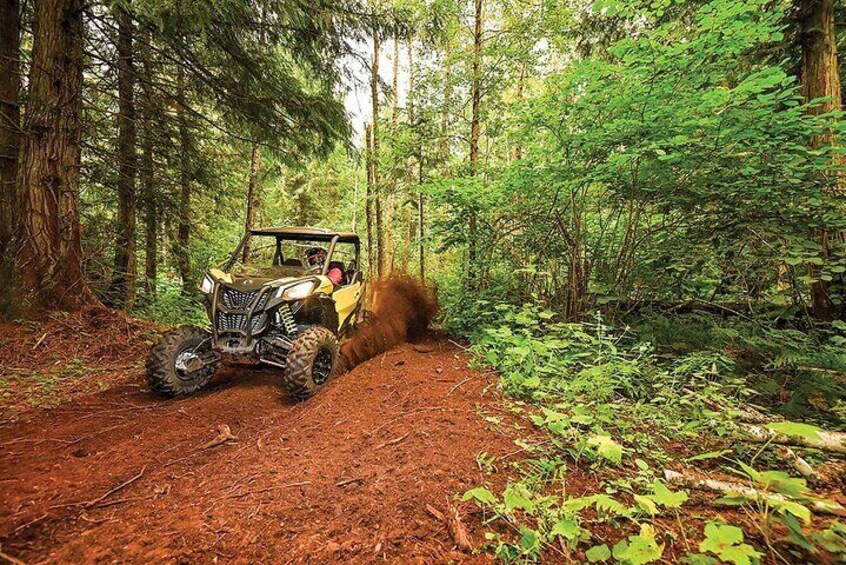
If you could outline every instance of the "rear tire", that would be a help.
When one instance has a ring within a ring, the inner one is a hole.
[[[334,334],[327,328],[317,326],[308,328],[296,337],[287,356],[286,366],[282,378],[282,384],[291,398],[296,401],[303,401],[314,395],[318,389],[333,377],[337,369],[339,353],[339,346],[338,341]]]
[[[197,391],[208,383],[216,369],[216,364],[204,366],[192,372],[178,366],[185,363],[179,356],[191,355],[192,351],[209,338],[209,333],[196,327],[182,326],[164,334],[151,350],[146,361],[146,372],[150,389],[154,392],[167,397],[187,396]],[[204,353],[211,347],[207,345],[199,353]]]

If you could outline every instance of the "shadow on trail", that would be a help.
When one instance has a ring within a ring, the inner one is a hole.
[[[345,372],[351,370],[359,364],[404,342],[414,340],[423,334],[437,311],[437,303],[434,293],[417,279],[407,276],[395,276],[374,282],[373,295],[372,318],[359,328],[350,340],[343,345],[341,351],[341,370]]]

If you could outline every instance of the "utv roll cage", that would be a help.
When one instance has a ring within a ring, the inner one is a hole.
[[[276,257],[281,257],[281,242],[286,241],[315,242],[328,243],[327,256],[320,274],[326,276],[333,256],[336,244],[341,243],[354,245],[355,251],[355,263],[357,270],[360,263],[360,239],[358,235],[352,232],[338,232],[321,228],[307,227],[269,227],[250,230],[241,240],[230,258],[222,269],[229,272],[242,254],[244,246],[249,238],[253,236],[270,236],[276,238]]]

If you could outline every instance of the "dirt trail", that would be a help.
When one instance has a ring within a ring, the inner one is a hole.
[[[506,411],[491,385],[494,377],[468,370],[464,353],[446,341],[429,336],[417,345],[403,344],[362,364],[333,382],[307,403],[293,404],[283,394],[273,371],[227,371],[206,391],[193,398],[167,402],[148,394],[141,371],[134,368],[123,385],[51,411],[30,422],[0,426],[0,540],[2,551],[26,562],[288,563],[387,562],[402,563],[487,562],[488,558],[457,553],[445,526],[425,511],[427,503],[443,511],[453,494],[479,484],[482,476],[474,459],[481,450],[499,456],[516,449],[504,431],[491,429],[478,412],[501,415]],[[217,425],[226,423],[239,439],[210,449],[200,448],[214,438]],[[477,546],[483,538],[471,519],[467,525]]]

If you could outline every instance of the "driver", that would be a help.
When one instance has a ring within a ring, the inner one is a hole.
[[[321,268],[325,263],[328,253],[326,249],[322,247],[312,247],[307,250],[306,255],[306,259],[309,266],[313,269]],[[331,267],[325,276],[336,286],[341,286],[343,278],[343,273],[341,269],[337,267]]]

